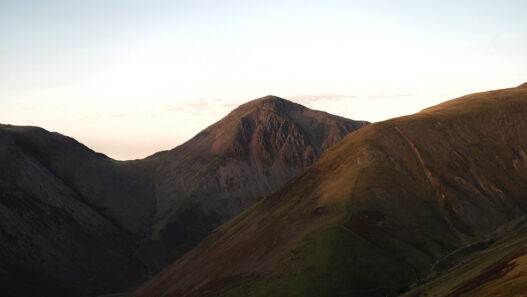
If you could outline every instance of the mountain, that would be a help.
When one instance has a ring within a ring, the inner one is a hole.
[[[134,291],[131,296],[393,296],[407,292],[411,296],[426,295],[428,285],[436,285],[440,296],[467,294],[477,295],[492,290],[505,289],[512,293],[526,291],[525,282],[515,282],[515,276],[524,280],[526,235],[522,232],[527,213],[527,86],[469,95],[426,109],[416,114],[372,124],[350,134],[342,141],[328,150],[311,168],[241,214],[218,228],[197,246]],[[500,285],[500,279],[511,286],[489,287],[484,286]]]
[[[72,138],[36,127],[0,125],[0,269],[0,296],[81,296],[122,291],[143,281],[150,272],[158,270],[192,247],[217,226],[245,209],[259,199],[275,190],[290,178],[307,168],[330,146],[342,139],[346,134],[367,124],[346,119],[310,109],[277,97],[267,96],[244,104],[184,144],[172,150],[158,153],[146,159],[131,161],[116,161],[93,151]]]
[[[305,170],[328,148],[339,141],[349,133],[367,124],[367,122],[355,121],[313,110],[287,100],[274,96],[266,96],[249,102],[238,107],[221,120],[205,129],[190,140],[172,150],[158,153],[145,160],[152,163],[155,168],[156,209],[150,234],[144,239],[136,256],[153,271],[157,271],[172,260],[186,252],[222,223],[238,214],[263,197],[273,192],[290,179]]]
[[[71,138],[39,128],[0,125],[0,254],[0,296],[69,296],[125,289],[143,279],[139,266],[132,260],[131,256],[146,230],[150,214],[153,210],[153,187],[146,173],[134,163],[117,162],[101,154],[96,153]]]

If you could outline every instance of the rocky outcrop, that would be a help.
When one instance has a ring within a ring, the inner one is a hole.
[[[143,242],[136,256],[155,271],[190,249],[220,224],[237,215],[263,197],[273,192],[287,181],[313,164],[325,150],[340,140],[349,133],[367,124],[367,122],[354,121],[311,109],[275,96],[267,96],[241,105],[224,118],[206,129],[184,144],[170,151],[156,154],[147,160],[156,164],[155,180],[156,186],[157,208],[151,233]]]

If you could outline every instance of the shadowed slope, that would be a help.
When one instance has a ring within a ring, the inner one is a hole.
[[[136,255],[154,271],[188,250],[207,235],[212,229],[241,212],[261,198],[275,190],[284,183],[311,165],[326,149],[340,140],[350,132],[368,124],[331,115],[325,112],[315,111],[300,105],[275,96],[267,96],[241,105],[220,121],[208,127],[186,143],[170,151],[158,153],[148,159],[157,165],[155,175],[157,203],[157,209],[151,234],[143,242],[141,248]]]
[[[157,269],[191,247],[214,227],[243,210],[313,163],[325,149],[342,138],[349,132],[366,124],[311,110],[278,97],[268,96],[242,105],[221,121],[211,126],[186,143],[170,151],[162,152],[143,160],[120,162],[93,151],[71,138],[36,127],[0,126],[0,255],[0,296],[80,296],[125,290],[141,281],[146,273]]]
[[[88,203],[123,228],[134,235],[141,236],[147,231],[154,208],[153,185],[148,171],[136,161],[129,161],[125,162],[112,160],[104,155],[93,151],[72,138],[56,133],[52,133],[38,127],[25,127],[2,125],[3,131],[12,138],[20,150],[30,155],[57,177],[66,183]]]
[[[35,127],[21,127],[0,125],[0,245],[0,287],[2,296],[68,296],[104,292],[126,288],[142,279],[138,266],[133,263],[130,256],[138,244],[139,234],[145,231],[153,205],[151,188],[147,176],[130,164],[119,163],[92,151],[70,138]]]
[[[523,87],[476,94],[449,101],[416,114],[370,125],[351,134],[330,150],[309,170],[284,186],[280,190],[221,227],[191,251],[136,290],[131,296],[377,296],[396,295],[407,290],[409,286],[455,265],[452,254],[484,242],[501,227],[527,214],[527,95],[527,90]]]
[[[522,296],[527,290],[527,226],[524,219],[517,222],[512,222],[505,230],[499,230],[485,242],[473,245],[471,254],[460,251],[452,256],[459,258],[457,254],[464,254],[464,257],[460,258],[455,268],[446,271],[422,282],[403,295],[407,297],[414,296],[476,296],[480,297],[487,296]]]

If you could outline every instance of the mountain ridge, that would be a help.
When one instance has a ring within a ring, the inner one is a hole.
[[[524,88],[513,88],[469,95],[426,109],[416,114],[372,124],[348,135],[342,141],[325,152],[315,165],[270,196],[216,230],[195,248],[137,289],[130,296],[164,295],[169,296],[389,296],[402,294],[415,284],[434,274],[441,274],[457,264],[456,257],[447,256],[456,251],[477,251],[493,244],[486,241],[493,232],[527,214],[527,143],[523,134],[527,126],[527,93]]]
[[[0,126],[0,224],[0,250],[3,256],[0,262],[0,285],[4,296],[69,296],[87,292],[98,292],[118,289],[123,290],[142,279],[139,269],[127,258],[137,244],[137,230],[134,224],[129,225],[114,207],[115,205],[96,198],[90,188],[80,188],[86,183],[98,185],[102,191],[105,187],[98,180],[88,178],[75,168],[85,166],[89,171],[91,164],[98,164],[109,171],[98,176],[109,176],[126,168],[108,167],[106,157],[97,154],[70,138],[66,138],[57,133],[53,134],[41,128],[8,126]],[[113,180],[116,185],[122,183],[132,183],[137,176],[126,173]],[[71,153],[68,158],[62,159],[63,149]],[[70,180],[62,179],[65,173],[70,173]],[[122,269],[122,274],[115,274],[112,269]],[[137,213],[130,204],[129,213]],[[116,196],[113,201],[118,201],[124,196]]]
[[[347,134],[367,124],[367,122],[350,120],[314,110],[275,96],[266,96],[240,105],[223,118],[205,129],[187,142],[169,151],[162,152],[147,159],[155,164],[157,208],[150,238],[144,241],[137,254],[138,259],[150,264],[154,271],[163,266],[170,258],[174,258],[189,250],[188,242],[197,243],[215,227],[239,213],[264,196],[272,192],[285,182],[311,165],[325,149],[337,142]],[[178,234],[187,239],[180,244],[173,234]],[[191,214],[198,214],[198,221]],[[155,251],[163,249],[163,255]],[[195,230],[189,235],[187,229]]]
[[[347,133],[366,124],[311,110],[277,97],[270,97],[241,106],[247,113],[231,112],[231,134],[222,133],[221,121],[210,126],[183,145],[141,160],[117,161],[94,151],[72,138],[37,127],[0,125],[0,196],[0,250],[5,257],[0,262],[0,286],[3,295],[12,296],[60,296],[89,295],[125,290],[193,246],[201,237],[224,220],[242,210],[309,165],[327,146],[343,137]],[[238,198],[233,201],[215,199],[218,195],[231,196],[241,184],[240,180],[253,184],[247,187],[251,191],[238,190]],[[224,208],[223,213],[213,212],[219,204]],[[274,138],[264,146],[262,140],[269,136]],[[304,155],[304,150],[310,144],[311,154]],[[266,120],[272,118],[274,125],[268,125]],[[307,120],[303,123],[296,123],[305,116]],[[237,173],[241,167],[244,175]],[[161,259],[154,258],[161,253]]]

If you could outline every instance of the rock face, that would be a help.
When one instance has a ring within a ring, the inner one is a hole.
[[[349,135],[341,142],[327,151],[314,166],[239,216],[218,228],[195,248],[167,267],[135,291],[132,296],[297,296],[392,296],[401,294],[417,283],[444,273],[478,251],[486,247],[527,216],[527,89],[519,87],[470,95],[441,104],[413,115],[372,124]],[[460,291],[473,290],[473,283],[467,283]],[[519,259],[523,252],[509,259]]]
[[[126,164],[114,161],[90,150],[73,139],[35,127],[20,127],[0,125],[0,245],[0,296],[71,296],[125,289],[142,279],[138,266],[133,263],[131,256],[147,226],[153,207],[153,189],[151,182],[139,167],[132,163]]]
[[[209,127],[184,144],[170,151],[159,153],[149,158],[156,168],[154,176],[156,189],[157,206],[151,233],[143,242],[136,256],[154,271],[158,270],[170,261],[186,252],[219,225],[246,209],[261,198],[273,192],[287,181],[307,168],[328,148],[340,140],[349,133],[367,124],[367,122],[354,121],[311,109],[275,96],[268,96],[245,103],[233,111],[223,119]]]
[[[323,151],[352,131],[366,124],[315,111],[277,97],[269,96],[242,105],[222,120],[206,129],[184,144],[170,151],[161,152],[143,160],[120,162],[94,152],[71,138],[39,128],[0,125],[0,265],[0,296],[82,296],[121,291],[141,282],[149,272],[155,271],[192,247],[218,225],[247,208],[259,199],[275,190],[289,179],[311,165]]]

